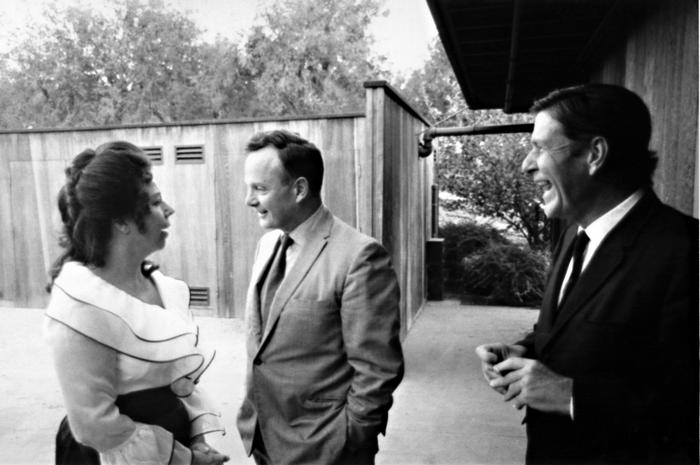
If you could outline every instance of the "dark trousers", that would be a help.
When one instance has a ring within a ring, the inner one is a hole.
[[[97,451],[81,444],[76,441],[70,429],[67,417],[64,417],[61,422],[56,436],[55,453],[55,465],[100,465],[100,460]]]
[[[376,449],[351,449],[346,447],[336,465],[374,465],[375,461]]]

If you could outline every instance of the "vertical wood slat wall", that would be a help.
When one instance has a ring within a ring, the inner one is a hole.
[[[623,85],[640,94],[650,108],[652,119],[652,136],[651,147],[657,151],[659,162],[655,177],[655,188],[661,199],[684,212],[698,217],[697,162],[699,156],[697,119],[698,111],[698,3],[694,0],[675,0],[671,2],[659,2],[651,0],[639,0],[637,15],[627,18],[627,29],[621,37],[618,30],[609,33],[618,39],[613,46],[600,51],[601,61],[593,75],[594,80]]]
[[[58,245],[60,220],[55,198],[64,180],[64,169],[78,152],[111,140],[126,140],[143,147],[161,146],[163,150],[163,163],[153,165],[154,178],[166,201],[175,208],[166,248],[152,257],[167,273],[185,280],[190,286],[210,288],[211,307],[201,313],[229,317],[242,317],[246,291],[256,242],[262,233],[252,209],[244,204],[243,164],[245,143],[257,131],[283,127],[299,133],[317,144],[324,155],[327,166],[324,199],[336,214],[350,224],[355,224],[356,216],[354,171],[357,154],[355,142],[362,139],[364,127],[362,114],[299,120],[261,121],[139,127],[79,130],[27,131],[0,134],[0,305],[42,307],[49,301],[45,289],[48,268],[61,251]],[[176,145],[204,145],[204,163],[175,163]]]
[[[401,301],[402,337],[406,334],[426,300],[427,281],[425,263],[425,243],[432,235],[430,194],[434,173],[434,157],[418,158],[418,140],[420,132],[427,128],[428,124],[393,88],[383,81],[365,82],[367,94],[366,103],[367,126],[366,143],[374,162],[362,164],[374,169],[373,183],[367,183],[365,189],[374,191],[373,204],[367,207],[372,209],[371,221],[367,220],[362,224],[370,235],[379,238],[391,254],[398,277],[402,295]]]
[[[64,180],[64,169],[78,152],[112,140],[126,140],[143,147],[162,147],[164,162],[153,166],[154,177],[165,198],[175,209],[166,249],[153,257],[168,274],[182,278],[191,286],[210,288],[210,307],[200,313],[226,317],[243,317],[245,298],[256,242],[263,232],[252,209],[244,204],[245,188],[243,181],[244,147],[255,132],[277,128],[287,128],[314,142],[323,153],[326,171],[322,195],[325,202],[337,216],[364,232],[380,239],[391,252],[402,290],[402,328],[404,336],[425,300],[424,243],[430,235],[430,187],[432,183],[432,158],[419,159],[417,155],[418,132],[427,125],[415,112],[409,111],[399,96],[388,85],[367,86],[367,115],[340,115],[303,119],[253,120],[226,122],[69,130],[0,132],[0,306],[43,307],[49,299],[44,289],[47,281],[47,269],[60,252],[58,241],[60,220],[56,205],[56,195]],[[175,163],[176,145],[204,145],[204,163]]]

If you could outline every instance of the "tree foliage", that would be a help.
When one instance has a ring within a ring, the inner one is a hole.
[[[540,195],[535,185],[520,172],[520,165],[527,152],[529,138],[528,134],[503,134],[497,135],[450,137],[434,140],[439,188],[457,196],[457,200],[443,203],[445,208],[466,209],[475,214],[497,219],[504,223],[510,230],[522,236],[532,248],[543,249],[550,243],[546,218],[537,201]],[[472,111],[466,108],[459,86],[440,43],[436,41],[432,44],[430,56],[423,69],[416,71],[403,83],[402,90],[423,113],[440,126],[494,125],[523,122],[523,115],[509,115],[497,110]]]
[[[380,12],[378,0],[290,0],[274,3],[262,13],[262,24],[255,27],[245,46],[247,63],[255,80],[256,94],[258,98],[257,110],[267,115],[322,113],[363,110],[363,81],[374,78],[381,72],[381,60],[372,57],[370,51],[372,39],[368,34],[368,25]]]
[[[2,90],[11,94],[23,106],[15,110],[22,124],[26,126],[74,126],[144,122],[162,122],[188,119],[200,114],[207,104],[196,80],[203,66],[196,42],[199,32],[193,22],[177,12],[164,9],[154,2],[144,4],[134,0],[126,0],[122,3],[113,1],[113,14],[98,13],[79,6],[60,7],[51,3],[46,11],[51,27],[37,28],[6,57],[7,78]]]
[[[0,100],[5,110],[0,117],[0,127],[72,127],[145,122],[165,122],[264,115],[287,115],[361,110],[364,92],[361,82],[378,76],[382,61],[369,53],[372,39],[368,32],[368,24],[379,13],[380,0],[286,0],[268,3],[246,41],[242,45],[220,37],[213,43],[203,41],[201,33],[186,13],[165,7],[162,0],[108,0],[103,12],[76,4],[66,5],[56,2],[47,6],[47,24],[37,25],[0,60]]]
[[[363,110],[363,81],[383,77],[383,58],[371,55],[372,38],[368,26],[381,11],[381,0],[268,0],[256,24],[240,45],[222,37],[212,43],[204,41],[195,24],[185,13],[165,7],[162,0],[108,0],[102,13],[80,5],[48,4],[46,25],[37,25],[0,60],[0,127],[73,127],[127,123],[164,122],[256,116],[299,115]],[[519,174],[519,164],[525,153],[528,139],[520,134],[439,139],[435,141],[440,188],[458,196],[459,207],[468,207],[473,213],[499,219],[538,249],[547,243],[545,219],[534,199],[538,197],[535,187]],[[441,44],[436,39],[426,65],[406,79],[401,87],[421,112],[440,125],[500,124],[521,118],[495,111],[468,111]]]

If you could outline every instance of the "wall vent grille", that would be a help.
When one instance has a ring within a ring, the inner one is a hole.
[[[175,146],[175,157],[177,163],[204,163],[204,145],[183,145],[181,146]]]
[[[207,287],[190,287],[190,305],[200,307],[208,307],[210,304],[210,289]]]
[[[163,152],[162,147],[156,146],[150,146],[148,147],[142,147],[142,149],[146,155],[150,160],[154,164],[163,164]]]

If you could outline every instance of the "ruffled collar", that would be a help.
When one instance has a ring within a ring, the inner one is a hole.
[[[97,276],[88,267],[76,262],[66,262],[54,282],[51,299],[46,312],[47,316],[64,324],[84,335],[123,354],[147,362],[168,364],[167,381],[178,395],[188,395],[194,387],[188,385],[195,382],[213,359],[214,352],[205,351],[199,346],[198,327],[194,322],[189,307],[189,289],[184,282],[168,277],[156,270],[151,274],[164,306],[153,305],[143,302]]]
[[[165,341],[196,331],[188,311],[189,291],[185,283],[165,276],[158,271],[154,271],[151,275],[165,307],[146,303],[118,288],[96,275],[87,267],[76,262],[66,262],[54,283],[54,290],[58,288],[74,300],[111,314],[124,321],[139,339],[152,342]],[[51,305],[53,311],[66,309],[53,309]]]

